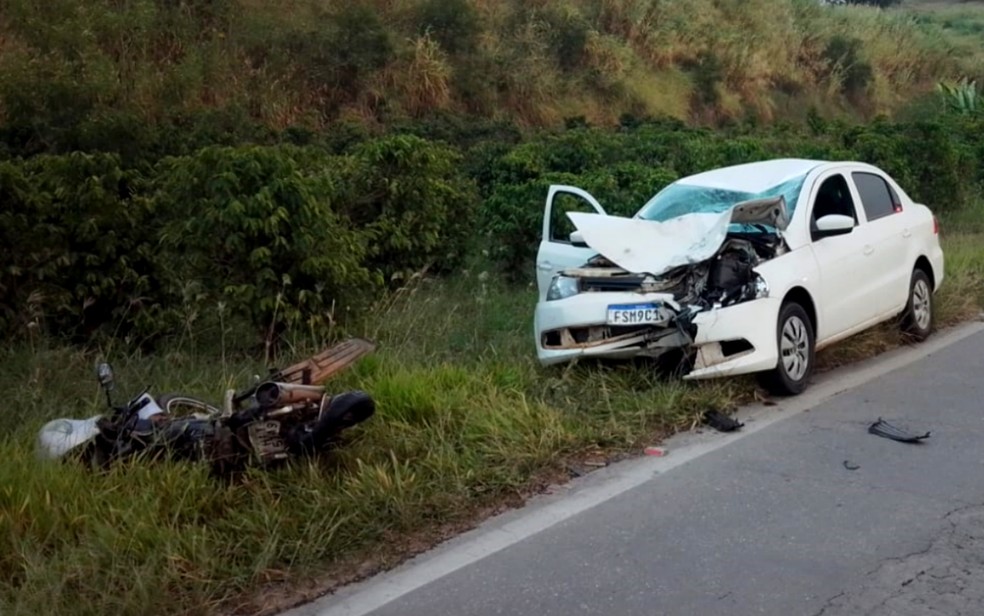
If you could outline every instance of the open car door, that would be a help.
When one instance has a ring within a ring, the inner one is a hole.
[[[603,208],[593,196],[579,188],[561,185],[552,185],[549,189],[546,202],[543,224],[542,237],[536,260],[537,283],[541,302],[545,299],[551,281],[558,272],[565,269],[579,266],[597,253],[585,245],[573,242],[571,236],[575,228],[566,213],[572,211],[606,214]]]

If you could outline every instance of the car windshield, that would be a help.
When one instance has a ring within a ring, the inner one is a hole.
[[[721,213],[739,203],[749,200],[783,196],[787,206],[787,210],[791,218],[806,178],[805,173],[759,193],[752,193],[712,187],[693,185],[677,182],[669,185],[652,198],[635,216],[642,219],[663,222],[683,215],[697,213]],[[749,225],[733,225],[749,229]]]

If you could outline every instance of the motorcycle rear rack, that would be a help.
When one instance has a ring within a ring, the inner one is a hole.
[[[225,413],[229,414],[243,402],[254,395],[259,384],[272,381],[300,385],[309,385],[322,383],[353,364],[359,359],[375,350],[376,346],[374,342],[363,338],[349,338],[309,358],[273,373],[241,393],[234,390],[227,390],[224,405]]]
[[[303,385],[320,384],[346,368],[362,357],[375,350],[375,344],[367,339],[357,338],[351,338],[335,345],[307,359],[281,370],[273,377],[267,380]]]

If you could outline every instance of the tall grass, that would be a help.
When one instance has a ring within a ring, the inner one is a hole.
[[[440,108],[509,118],[526,125],[558,124],[566,117],[583,116],[598,123],[613,123],[624,113],[674,116],[683,119],[769,118],[815,104],[826,113],[894,111],[939,81],[967,72],[974,64],[962,52],[976,32],[947,21],[940,27],[918,21],[902,11],[883,11],[867,7],[825,7],[812,0],[564,0],[548,3],[479,0],[324,3],[317,0],[191,2],[173,6],[141,0],[122,4],[99,0],[78,8],[77,3],[12,0],[0,5],[0,115],[20,137],[31,136],[48,143],[76,130],[80,139],[96,139],[86,131],[110,131],[207,110],[235,110],[271,128],[322,127],[344,117],[375,124]],[[853,41],[858,52],[847,60],[830,50],[837,40]]]
[[[583,472],[585,455],[598,461],[655,441],[661,436],[693,424],[701,411],[711,406],[725,408],[751,398],[755,388],[750,378],[690,384],[662,376],[650,364],[579,364],[543,370],[534,361],[531,341],[533,289],[503,282],[477,262],[451,279],[416,281],[370,316],[365,333],[379,339],[381,348],[331,385],[336,389],[363,387],[378,400],[378,416],[350,433],[347,444],[328,456],[276,471],[251,473],[240,483],[229,485],[210,480],[203,467],[190,464],[130,465],[98,475],[67,464],[42,463],[34,458],[31,444],[40,423],[55,416],[88,416],[100,412],[103,397],[90,373],[98,355],[115,361],[121,390],[134,392],[151,383],[157,393],[176,389],[218,401],[225,387],[246,382],[263,367],[248,357],[226,356],[186,344],[150,357],[111,349],[84,351],[52,346],[43,339],[0,351],[0,389],[6,393],[0,424],[6,434],[0,445],[0,614],[176,614],[261,613],[393,563],[549,482]],[[975,315],[984,301],[984,255],[978,234],[946,236],[948,278],[937,304],[942,325]],[[823,352],[821,360],[828,367],[901,344],[895,330],[886,326]],[[311,351],[298,340],[297,355]]]

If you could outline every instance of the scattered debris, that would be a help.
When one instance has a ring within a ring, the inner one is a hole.
[[[897,441],[909,443],[917,443],[925,439],[930,437],[931,433],[927,431],[924,435],[917,435],[909,433],[901,429],[886,422],[879,417],[877,421],[869,426],[868,432],[875,435]]]
[[[860,469],[860,465],[855,464],[851,462],[848,460],[844,460],[843,463],[844,468],[848,470],[853,471]]]
[[[731,432],[739,429],[743,427],[744,423],[738,421],[714,409],[706,411],[703,415],[703,419],[706,424],[719,431],[724,432]]]
[[[664,448],[660,447],[655,447],[651,446],[645,448],[644,452],[646,455],[658,457],[664,457],[668,455],[668,451]]]

